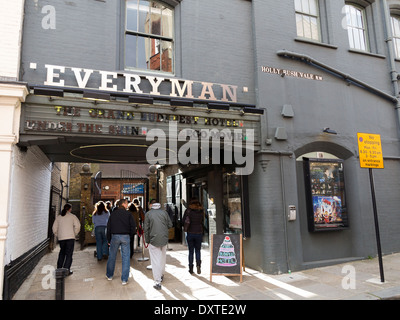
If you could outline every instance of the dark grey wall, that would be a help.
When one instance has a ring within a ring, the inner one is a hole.
[[[21,74],[21,79],[30,83],[37,83],[39,79],[45,79],[45,64],[109,71],[123,71],[125,0],[105,1],[88,0],[84,1],[38,0],[25,2],[25,11]],[[254,66],[252,37],[251,2],[240,0],[185,0],[175,8],[175,74],[163,74],[167,77],[226,84],[238,86],[238,102],[255,104],[254,83]],[[48,4],[56,9],[56,29],[42,29],[42,21],[47,13],[42,13],[42,8]],[[29,70],[30,61],[38,64],[38,70]],[[137,74],[157,74],[138,70]],[[249,87],[249,93],[243,93],[243,87]]]
[[[381,134],[384,156],[395,158],[385,161],[385,170],[374,170],[381,229],[382,250],[386,253],[400,250],[400,239],[393,230],[398,226],[394,222],[398,213],[400,186],[398,182],[399,156],[398,127],[393,103],[353,85],[349,85],[337,77],[302,62],[279,57],[277,51],[283,49],[307,55],[388,93],[392,94],[386,47],[384,40],[382,14],[378,0],[371,5],[372,16],[369,22],[373,24],[372,55],[349,51],[347,32],[342,26],[344,1],[323,1],[325,13],[320,14],[326,21],[327,47],[296,40],[294,1],[252,1],[256,60],[257,105],[267,109],[267,123],[264,128],[273,144],[264,146],[267,152],[256,157],[256,172],[251,176],[250,185],[252,189],[250,202],[252,238],[245,242],[246,262],[266,272],[283,272],[339,262],[343,260],[376,255],[376,247],[372,205],[367,169],[360,169],[358,161],[357,131]],[[349,230],[314,234],[308,233],[302,165],[296,163],[296,157],[310,151],[325,151],[345,159],[345,176],[350,226]],[[322,75],[324,81],[315,81],[261,72],[261,66],[266,66]],[[297,206],[297,221],[286,222],[288,204]],[[294,118],[284,118],[281,114],[283,104],[293,105]],[[273,138],[277,127],[285,128],[288,138],[282,142]],[[329,127],[337,131],[339,135],[333,136],[322,133],[323,127]],[[294,152],[296,156],[279,156],[279,152]],[[268,162],[265,172],[259,164]],[[283,161],[283,177],[281,170],[281,161]]]

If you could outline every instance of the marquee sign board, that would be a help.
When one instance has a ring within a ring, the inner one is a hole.
[[[202,130],[210,130],[210,134],[217,129],[220,134],[235,134],[235,129],[242,129],[243,135],[242,140],[246,140],[246,129],[254,129],[255,144],[257,144],[259,129],[259,117],[254,115],[244,118],[237,115],[228,114],[224,117],[196,112],[191,113],[180,111],[173,112],[169,110],[164,111],[159,108],[159,112],[142,112],[126,108],[117,109],[88,108],[61,106],[44,105],[24,104],[21,120],[21,134],[31,133],[67,135],[72,134],[78,135],[127,136],[146,136],[149,130],[156,128],[163,130],[168,133],[170,123],[175,123],[179,131],[186,129],[192,129],[193,135],[202,134]]]

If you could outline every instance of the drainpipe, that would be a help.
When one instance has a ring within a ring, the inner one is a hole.
[[[290,275],[291,271],[290,256],[288,240],[287,223],[288,223],[287,212],[286,196],[285,187],[286,189],[285,183],[285,179],[283,161],[282,154],[279,154],[280,167],[281,181],[282,195],[283,211],[283,215],[284,237],[285,241],[286,263],[287,271]]]
[[[400,108],[399,91],[398,78],[399,74],[397,73],[395,59],[395,53],[394,49],[392,32],[391,27],[390,12],[389,8],[387,4],[387,0],[380,0],[381,7],[382,19],[384,22],[384,31],[385,41],[387,45],[388,58],[389,62],[390,74],[395,97],[397,98],[395,109],[398,122],[398,133],[400,137]]]
[[[340,78],[341,78],[348,83],[356,85],[376,95],[381,97],[394,103],[398,103],[398,100],[396,96],[393,96],[383,91],[360,80],[352,76],[330,66],[311,57],[307,55],[289,51],[287,50],[278,50],[277,55],[282,57],[296,59],[323,70]]]

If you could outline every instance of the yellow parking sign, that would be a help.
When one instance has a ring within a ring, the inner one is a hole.
[[[357,133],[358,146],[359,150],[360,167],[363,168],[380,169],[384,168],[381,138],[379,134],[361,133]]]

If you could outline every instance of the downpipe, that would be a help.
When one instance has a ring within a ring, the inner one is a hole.
[[[389,8],[386,0],[380,0],[382,19],[384,22],[384,32],[385,40],[387,47],[388,56],[390,71],[391,80],[395,97],[396,97],[396,104],[395,109],[398,127],[398,135],[400,138],[400,111],[399,90],[398,79],[399,75],[396,69],[395,56],[395,52],[393,42],[393,37],[391,28],[391,24],[389,12]]]

